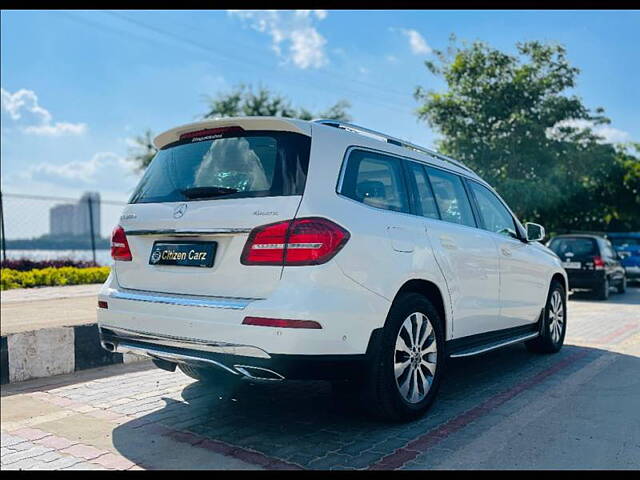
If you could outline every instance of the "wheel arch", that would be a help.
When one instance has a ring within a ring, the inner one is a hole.
[[[401,295],[407,293],[417,293],[423,295],[431,301],[439,314],[443,323],[443,330],[445,333],[445,339],[448,338],[450,317],[447,313],[445,299],[441,290],[438,285],[430,281],[422,279],[411,279],[404,283],[397,292],[392,303],[393,305]]]
[[[564,289],[566,295],[568,292],[568,287],[567,280],[564,275],[558,272],[557,272],[551,277],[551,282],[556,281],[560,282]]]

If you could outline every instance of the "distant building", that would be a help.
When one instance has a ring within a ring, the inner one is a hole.
[[[74,221],[75,209],[75,205],[71,204],[64,204],[60,205],[56,205],[50,209],[50,235],[67,235],[72,234]]]
[[[91,232],[90,218],[92,217],[95,237],[100,237],[100,194],[97,192],[85,192],[80,199],[78,203],[72,204],[64,204],[55,206],[50,209],[50,235],[89,235]],[[91,205],[91,213],[88,207]]]

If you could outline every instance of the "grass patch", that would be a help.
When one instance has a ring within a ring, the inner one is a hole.
[[[34,269],[27,271],[20,271],[8,268],[3,268],[1,272],[1,277],[0,290],[5,290],[19,288],[29,288],[43,286],[57,286],[86,284],[103,283],[107,278],[111,268],[106,266],[104,267],[91,267],[87,268],[67,267],[53,267],[38,269]]]

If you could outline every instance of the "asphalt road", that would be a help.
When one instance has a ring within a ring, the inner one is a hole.
[[[564,349],[556,355],[534,355],[519,344],[478,357],[452,360],[438,399],[426,417],[408,424],[384,423],[367,418],[358,404],[332,394],[326,382],[293,382],[269,385],[245,385],[234,391],[203,386],[180,373],[170,373],[143,365],[126,365],[2,387],[2,432],[1,469],[101,468],[128,469],[147,468],[394,469],[640,469],[640,288],[630,289],[625,295],[613,294],[605,303],[574,294],[569,303],[568,331]]]

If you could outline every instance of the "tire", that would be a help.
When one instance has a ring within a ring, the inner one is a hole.
[[[391,307],[384,328],[377,346],[372,353],[372,357],[362,395],[362,403],[375,416],[386,420],[405,421],[415,419],[425,414],[435,398],[445,371],[445,348],[443,323],[436,309],[428,299],[418,293],[408,293],[400,296]],[[416,345],[422,345],[421,351]],[[396,367],[399,375],[396,379]],[[416,333],[418,325],[421,329]]]
[[[535,353],[557,353],[562,347],[566,332],[567,315],[565,290],[560,282],[554,280],[551,284],[544,312],[542,334],[534,339],[526,341],[525,344],[528,350]]]
[[[626,277],[623,277],[622,281],[620,283],[617,287],[617,292],[621,294],[624,294],[626,291],[627,281]]]
[[[204,368],[180,363],[178,366],[183,373],[194,379],[209,385],[229,386],[238,384],[241,381],[239,377],[225,372],[214,367],[210,368]]]
[[[605,277],[605,278],[602,283],[595,291],[596,298],[600,300],[608,300],[610,292],[609,288],[610,284],[609,279]]]

